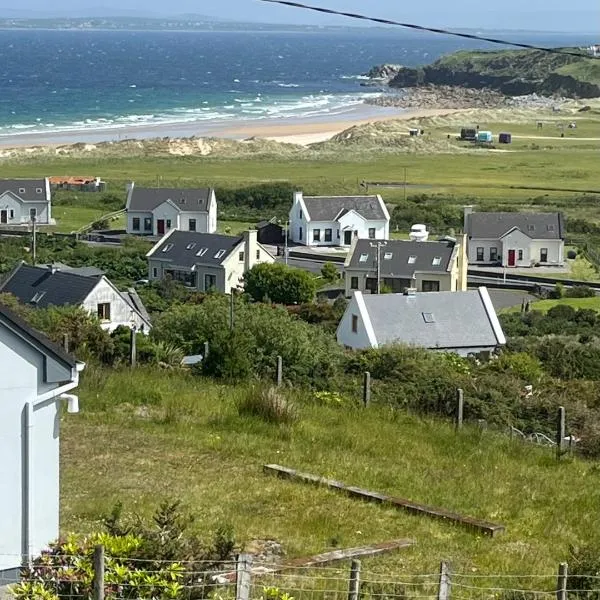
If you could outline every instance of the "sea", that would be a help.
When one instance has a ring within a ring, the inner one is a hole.
[[[362,86],[365,72],[374,65],[388,62],[412,66],[430,63],[440,56],[460,49],[491,48],[489,44],[432,34],[414,34],[401,29],[351,28],[336,30],[279,31],[205,31],[183,32],[152,31],[0,30],[0,136],[13,138],[22,134],[67,132],[167,124],[255,121],[261,122],[327,118],[340,120],[371,96],[385,93],[382,89]],[[512,32],[504,36],[511,40],[548,46],[589,45],[595,40],[589,35]]]

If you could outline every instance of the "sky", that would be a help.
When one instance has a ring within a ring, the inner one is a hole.
[[[600,0],[496,0],[420,0],[416,2],[403,0],[304,0],[308,4],[353,12],[360,12],[376,16],[437,27],[501,29],[520,29],[566,31],[598,31],[600,27]],[[64,16],[69,13],[75,16],[122,14],[145,16],[165,16],[186,13],[192,13],[228,19],[267,22],[274,23],[356,25],[360,22],[342,18],[331,17],[297,9],[265,3],[258,0],[170,0],[166,3],[162,0],[51,0],[19,0],[17,12],[6,0],[0,0],[0,16],[23,16],[24,12],[31,11],[41,16]]]

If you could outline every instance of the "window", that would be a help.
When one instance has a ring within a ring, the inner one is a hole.
[[[352,317],[352,331],[353,333],[357,333],[358,331],[358,316],[353,314]]]
[[[540,262],[547,262],[548,260],[548,249],[546,248],[541,248],[540,251]]]
[[[363,263],[368,261],[368,253],[362,253],[359,258],[359,262]]]
[[[550,231],[555,231],[555,226],[552,224],[548,224],[547,226],[547,230]]]
[[[329,228],[324,230],[324,236],[325,242],[331,242],[332,240],[332,229]]]
[[[425,280],[423,280],[422,285],[422,291],[425,292],[436,292],[440,291],[440,285],[439,281]]]
[[[384,255],[384,260],[389,260],[393,257],[393,253],[391,252],[385,252]]]
[[[140,229],[140,218],[138,217],[134,217],[132,220],[132,229],[135,231],[139,231]]]
[[[223,257],[226,251],[225,249],[219,249],[214,256],[215,259],[219,259]]]
[[[338,228],[337,233],[337,239],[340,239],[340,231]]]
[[[32,208],[29,210],[30,220],[32,220],[36,219],[37,215],[37,210],[36,208]]]
[[[30,302],[33,304],[38,304],[45,295],[46,293],[46,291],[41,291],[43,292],[36,292],[32,298]]]
[[[216,276],[211,274],[205,274],[204,279],[204,290],[207,291],[211,289],[216,287]]]
[[[479,261],[484,261],[484,248],[482,247],[477,247],[476,250],[476,260]]]
[[[36,188],[36,193],[40,194],[44,192],[43,191],[42,188]]]
[[[425,322],[426,323],[435,323],[435,319],[433,313],[427,312],[423,312],[422,315]]]
[[[355,277],[351,277],[350,286],[351,289],[353,290],[357,290],[359,289],[358,282],[358,277],[354,276]]]
[[[164,253],[168,252],[173,248],[173,244],[172,243],[168,243],[163,247],[162,252]]]
[[[531,224],[530,223],[527,227],[527,229],[530,233],[531,232],[535,231],[535,225]]]
[[[209,248],[203,247],[196,253],[196,256],[200,257],[205,255]]]
[[[26,192],[25,188],[19,188],[19,192],[20,194],[24,194]]]
[[[191,250],[195,248],[196,244],[195,242],[190,242],[192,243],[187,244],[186,248],[187,250]]]
[[[302,219],[303,217],[302,209],[299,209],[299,219]]]
[[[415,255],[410,255],[408,259],[408,264],[414,264],[416,262],[417,258],[417,256]]]
[[[99,303],[97,306],[97,313],[99,320],[105,322],[110,321],[111,317],[110,312],[110,303]]]
[[[167,229],[170,229],[171,227],[171,220],[169,219],[166,220],[166,225]]]
[[[256,252],[256,260],[260,260],[261,256],[260,258],[260,249],[257,249]]]
[[[320,228],[319,230],[318,228],[313,230],[313,241],[318,242],[316,241],[320,241]]]
[[[376,232],[375,228],[369,228],[368,231],[368,235],[369,239],[375,239],[375,232]]]
[[[523,251],[524,250],[520,249],[518,251],[518,260],[523,260]]]
[[[158,271],[157,267],[153,267],[152,271],[153,275],[153,278],[158,278]]]
[[[432,261],[432,266],[439,266],[441,263],[441,257],[434,257]]]
[[[14,219],[14,210],[12,209],[10,209],[9,213],[10,219]]]
[[[189,227],[188,225],[189,231],[196,231],[196,219],[189,219]]]
[[[238,257],[240,262],[244,262],[244,251],[240,251]]]
[[[498,250],[496,247],[492,247],[489,251],[490,251],[490,261],[492,261],[493,262],[498,260]]]
[[[299,240],[302,240],[303,238],[303,228],[301,227],[299,227]]]
[[[145,218],[144,219],[144,231],[149,232],[147,231],[151,232],[152,230],[152,219],[151,217],[147,217]]]

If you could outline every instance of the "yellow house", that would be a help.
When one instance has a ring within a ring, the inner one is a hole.
[[[388,240],[381,243],[366,239],[358,239],[354,240],[344,265],[346,297],[351,297],[353,292],[376,293],[378,278],[381,286],[385,291],[400,293],[407,289],[414,289],[419,292],[462,291],[467,290],[467,261],[465,235],[458,238],[445,237],[437,241],[428,241]]]

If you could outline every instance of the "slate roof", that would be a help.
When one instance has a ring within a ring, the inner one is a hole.
[[[177,266],[191,268],[194,264],[211,265],[220,265],[243,240],[243,236],[234,236],[175,230],[171,230],[147,255],[148,258],[167,261]],[[222,250],[225,251],[216,258],[218,253]]]
[[[208,212],[212,189],[208,188],[191,189],[177,188],[143,188],[134,186],[128,201],[127,209],[133,211],[150,212],[167,200],[171,200],[176,207],[181,211],[186,212]]]
[[[322,196],[303,196],[305,206],[311,221],[334,221],[347,212],[354,210],[368,220],[387,220],[387,216],[382,206],[382,202],[376,194],[369,196],[336,196],[332,197]]]
[[[467,234],[470,238],[481,239],[499,239],[512,229],[516,227],[523,233],[532,239],[563,239],[566,232],[565,222],[562,213],[497,212],[493,213],[483,212],[475,212],[467,215]]]
[[[76,368],[77,363],[75,359],[64,351],[61,347],[33,328],[25,321],[0,303],[0,323],[7,324],[20,335],[43,352],[51,355],[58,359],[72,369]]]
[[[400,343],[433,349],[445,349],[479,347],[493,347],[506,342],[486,288],[459,292],[422,292],[411,296],[400,294],[362,295],[378,344],[380,345]]]
[[[46,183],[44,179],[18,179],[10,180],[2,179],[0,182],[0,196],[7,191],[9,191],[24,201],[39,201],[44,202],[48,200],[46,193]],[[42,193],[39,193],[35,190],[42,188]],[[26,190],[23,192],[19,190]]]
[[[123,292],[119,292],[122,297],[146,322],[150,324],[151,320],[149,315],[140,297],[135,288],[129,288]]]
[[[430,241],[420,242],[404,240],[388,240],[385,246],[381,246],[380,257],[380,268],[382,276],[390,276],[406,278],[411,278],[414,272],[428,272],[443,273],[448,271],[457,246],[456,240]],[[371,241],[367,239],[358,239],[352,253],[346,261],[346,268],[373,271],[377,269],[377,248],[370,245]]]
[[[56,269],[88,277],[96,277],[104,275],[105,273],[103,270],[96,267],[90,266],[76,267],[72,267],[64,263],[58,262],[48,264],[38,264],[37,267],[48,268],[53,267]]]
[[[53,305],[57,306],[68,305],[79,306],[96,286],[101,278],[79,275],[71,272],[58,270],[53,272],[49,268],[35,267],[22,262],[0,286],[0,292],[9,293],[18,298],[21,302],[43,308]]]

